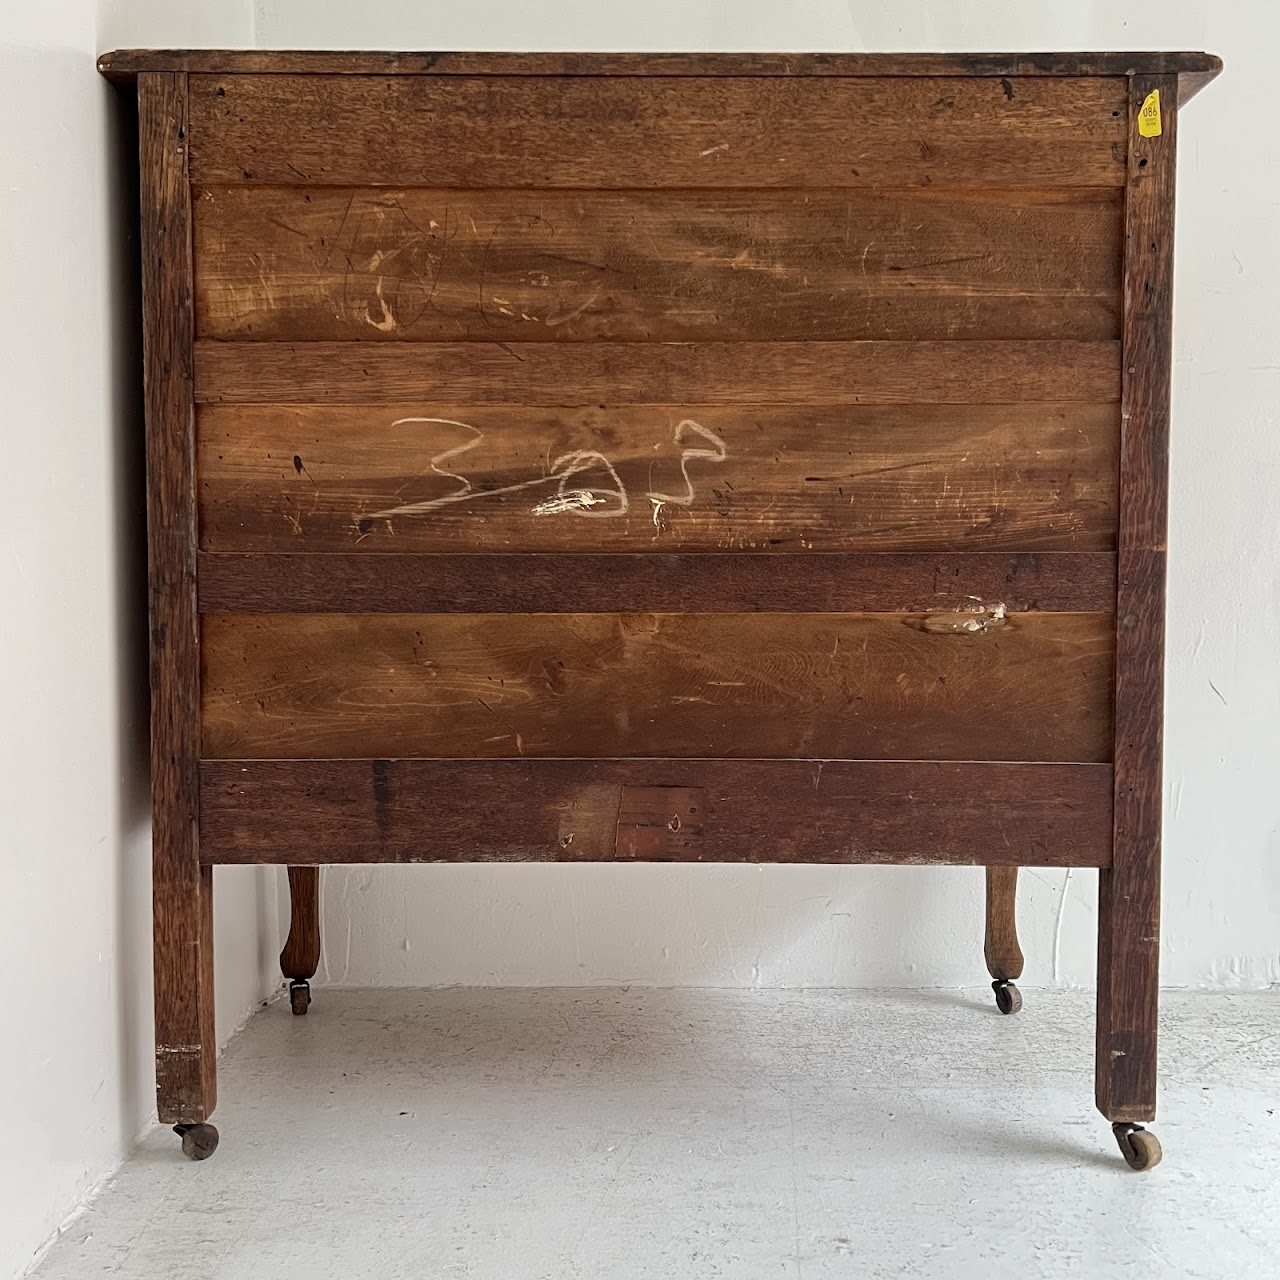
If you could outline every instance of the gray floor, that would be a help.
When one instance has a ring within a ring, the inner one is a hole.
[[[172,1132],[155,1131],[94,1203],[63,1235],[34,1274],[46,1280],[109,1275],[260,1280],[341,1277],[512,1280],[890,1277],[1252,1277],[1280,1277],[1280,996],[1168,995],[1163,1026],[1162,1167],[1145,1176],[1127,1170],[1091,1100],[1092,1004],[1086,995],[1028,992],[1022,1015],[996,1015],[988,992],[453,990],[320,991],[306,1019],[273,1003],[229,1046],[221,1068],[220,1150],[203,1165],[186,1161]]]

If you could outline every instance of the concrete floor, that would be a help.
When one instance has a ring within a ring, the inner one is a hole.
[[[1146,1176],[1128,1171],[1092,1103],[1092,1000],[1083,994],[1028,991],[1022,1015],[999,1017],[987,992],[323,989],[302,1019],[277,1002],[253,1018],[222,1059],[219,1152],[202,1165],[185,1160],[171,1131],[153,1132],[91,1207],[68,1227],[34,1274],[42,1280],[103,1276],[233,1280],[408,1280],[701,1280],[705,1277],[934,1278],[1280,1277],[1280,996],[1169,994],[1163,1018],[1162,1167]]]

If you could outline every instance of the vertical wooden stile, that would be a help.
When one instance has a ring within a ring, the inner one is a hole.
[[[155,1005],[158,1114],[164,1123],[199,1123],[207,1118],[216,1102],[211,867],[200,867],[198,844],[199,647],[195,573],[194,405],[192,375],[193,307],[192,220],[187,165],[187,75],[149,72],[138,76],[140,151],[149,569]]]
[[[1096,1099],[1099,1110],[1114,1123],[1151,1121],[1155,1114],[1159,933],[1164,620],[1177,92],[1177,76],[1134,75],[1130,80],[1130,135],[1126,192],[1122,345],[1122,427],[1120,458],[1114,754],[1114,838],[1112,867],[1100,871]],[[1143,137],[1138,117],[1152,92],[1159,95],[1159,132]]]

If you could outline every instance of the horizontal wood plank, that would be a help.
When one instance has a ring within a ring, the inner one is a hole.
[[[936,863],[1041,866],[1105,866],[1110,862],[1111,770],[1109,765],[951,764],[911,762],[733,760],[478,760],[440,761],[374,759],[333,761],[206,761],[202,767],[200,842],[202,857],[210,863],[326,863],[647,860],[812,863]],[[671,788],[673,818],[695,804],[690,793],[700,791],[704,801],[696,840],[625,840],[624,794],[646,787],[649,811],[660,808],[659,788]]]
[[[1114,339],[1119,336],[1121,208],[1117,190],[1025,192],[857,191],[498,191],[242,186],[199,189],[194,200],[197,334],[209,338],[274,340],[589,340],[657,341],[809,339]]]
[[[417,76],[193,75],[190,81],[190,168],[195,182],[462,187],[652,188],[656,187],[1121,186],[1127,153],[1127,82],[1122,78],[1029,78],[1015,86],[998,78],[567,77],[563,79]]]
[[[435,52],[218,49],[123,49],[100,55],[97,69],[111,80],[127,80],[145,70],[213,74],[432,75],[631,76],[911,76],[1074,77],[1172,73],[1187,76],[1213,76],[1221,71],[1221,59],[1208,53],[1189,51],[934,53],[624,53],[439,51]]]
[[[1099,762],[1110,760],[1113,619],[1107,614],[1016,614],[1002,617],[999,609],[980,614],[582,614],[357,615],[203,614],[202,755],[212,758],[574,756],[866,758]]]
[[[1112,550],[1115,544],[1119,413],[1116,405],[840,406],[825,408],[691,405],[572,410],[406,404],[384,407],[202,406],[197,423],[201,546],[210,551],[333,552],[795,550]]]
[[[1001,609],[1007,612],[1106,612],[1112,609],[1117,586],[1114,553],[965,554],[813,553],[804,555],[680,554],[381,554],[200,554],[198,571],[199,603],[203,612],[326,613],[548,613],[935,612],[953,610],[968,616]]]
[[[601,343],[485,342],[371,344],[346,342],[267,343],[202,340],[193,345],[196,397],[201,403],[350,404],[556,405],[598,407],[605,404],[712,404],[763,405],[1078,403],[1119,402],[1120,358],[1118,342],[1026,341]]]

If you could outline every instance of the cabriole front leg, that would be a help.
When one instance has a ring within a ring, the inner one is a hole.
[[[288,979],[292,1012],[296,1015],[305,1015],[311,1002],[309,981],[318,968],[320,956],[320,932],[318,891],[319,868],[308,866],[289,866],[288,871],[291,911],[290,929],[279,959],[282,973]]]
[[[1016,923],[1016,894],[1018,871],[1017,866],[991,866],[986,868],[986,920],[984,953],[998,1007],[1002,1014],[1015,1014],[1022,1008],[1022,998],[1014,980],[1022,975],[1024,958],[1018,942]]]

